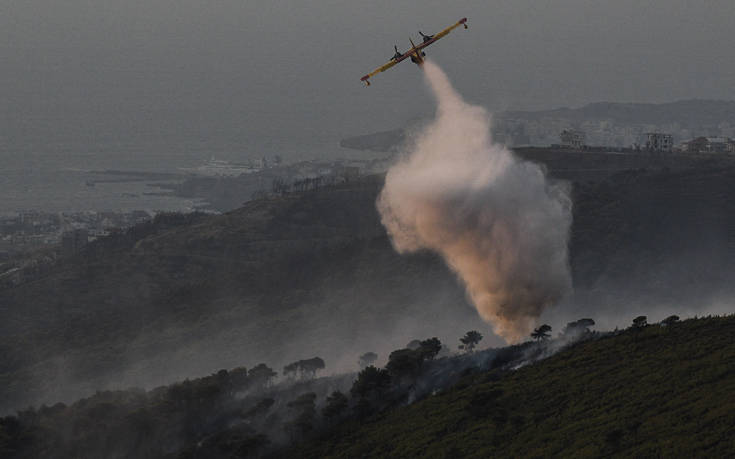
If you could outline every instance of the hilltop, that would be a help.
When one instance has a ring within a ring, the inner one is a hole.
[[[587,145],[621,148],[640,143],[645,132],[664,132],[672,134],[676,143],[700,136],[720,136],[735,137],[735,101],[705,100],[693,99],[660,104],[638,103],[598,102],[575,108],[561,108],[533,111],[506,111],[493,114],[492,133],[496,142],[511,146],[547,146],[559,143],[559,133],[565,129],[577,129],[585,132]],[[346,138],[340,143],[344,147],[363,150],[382,151],[393,151],[406,137],[406,132],[411,132],[412,127]]]
[[[548,110],[532,111],[508,111],[503,113],[503,117],[512,117],[532,119],[555,118],[564,118],[576,122],[605,119],[618,123],[645,124],[671,124],[675,123],[690,127],[705,126],[715,126],[724,121],[735,122],[735,101],[692,99],[659,104],[649,103],[635,103],[601,102],[591,103],[578,108],[570,108],[566,107]]]
[[[559,133],[564,129],[577,129],[586,133],[586,144],[615,147],[629,147],[635,143],[641,144],[646,132],[663,132],[672,134],[675,142],[681,142],[700,136],[735,136],[735,101],[701,100],[694,99],[661,104],[600,102],[589,104],[579,108],[563,108],[539,111],[511,111],[500,113],[494,119],[493,130],[497,141],[513,145],[551,145],[559,142]]]

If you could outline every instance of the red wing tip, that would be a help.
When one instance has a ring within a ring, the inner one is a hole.
[[[363,76],[360,80],[362,81],[366,81],[369,77],[369,75],[367,75]]]
[[[467,19],[466,16],[465,18],[463,18],[458,22],[463,24],[466,23]]]

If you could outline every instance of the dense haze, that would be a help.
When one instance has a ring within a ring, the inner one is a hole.
[[[490,2],[482,1],[322,2],[157,0],[153,1],[9,0],[0,5],[0,94],[2,98],[0,152],[3,157],[24,151],[37,155],[94,158],[101,155],[146,155],[161,159],[162,165],[181,155],[238,157],[280,153],[291,159],[338,153],[329,150],[340,137],[399,126],[431,109],[413,66],[403,65],[377,78],[369,90],[360,86],[359,77],[391,57],[393,43],[404,49],[416,31],[435,32],[466,15],[470,28],[436,44],[428,53],[444,66],[463,95],[493,110],[576,106],[597,100],[661,102],[687,98],[733,98],[735,63],[730,57],[735,4],[727,0],[701,3],[677,0],[603,2],[586,0]]]
[[[432,110],[413,65],[401,65],[378,77],[370,89],[362,87],[358,78],[392,57],[394,43],[405,51],[410,36],[438,31],[463,17],[469,17],[470,31],[458,31],[430,48],[428,55],[441,63],[463,96],[493,111],[578,106],[597,101],[663,102],[695,98],[733,99],[735,64],[729,59],[734,7],[730,1],[707,2],[706,7],[686,1],[618,2],[561,1],[349,2],[114,0],[102,1],[8,0],[0,4],[0,156],[6,165],[0,173],[1,211],[139,208],[178,210],[192,206],[190,202],[155,200],[119,200],[121,193],[141,194],[140,186],[91,190],[84,186],[84,171],[113,169],[178,172],[212,158],[239,161],[279,155],[286,160],[372,156],[338,148],[340,138],[403,126]],[[98,199],[108,190],[109,206]]]

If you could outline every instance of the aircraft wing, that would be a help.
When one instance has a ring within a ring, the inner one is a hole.
[[[392,59],[387,63],[377,68],[368,74],[362,77],[361,81],[365,82],[368,85],[370,85],[369,78],[379,73],[384,72],[403,60],[408,57],[408,53],[404,53],[401,57],[396,59]]]
[[[432,39],[417,46],[416,45],[416,49],[421,49],[425,48],[429,46],[438,40],[449,34],[451,31],[458,27],[463,25],[466,29],[468,27],[466,24],[468,18],[462,18],[461,20],[449,27],[448,27],[434,35]]]

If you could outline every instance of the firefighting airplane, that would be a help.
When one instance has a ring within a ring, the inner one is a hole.
[[[412,47],[404,53],[399,52],[397,46],[394,46],[395,54],[389,62],[362,77],[361,81],[365,82],[368,87],[371,84],[369,78],[381,72],[384,72],[405,59],[410,58],[412,62],[419,66],[423,66],[425,54],[422,50],[448,34],[454,29],[462,25],[466,30],[468,27],[467,23],[467,18],[463,18],[451,26],[434,35],[425,35],[419,31],[424,42],[419,45],[415,45],[409,37]]]

